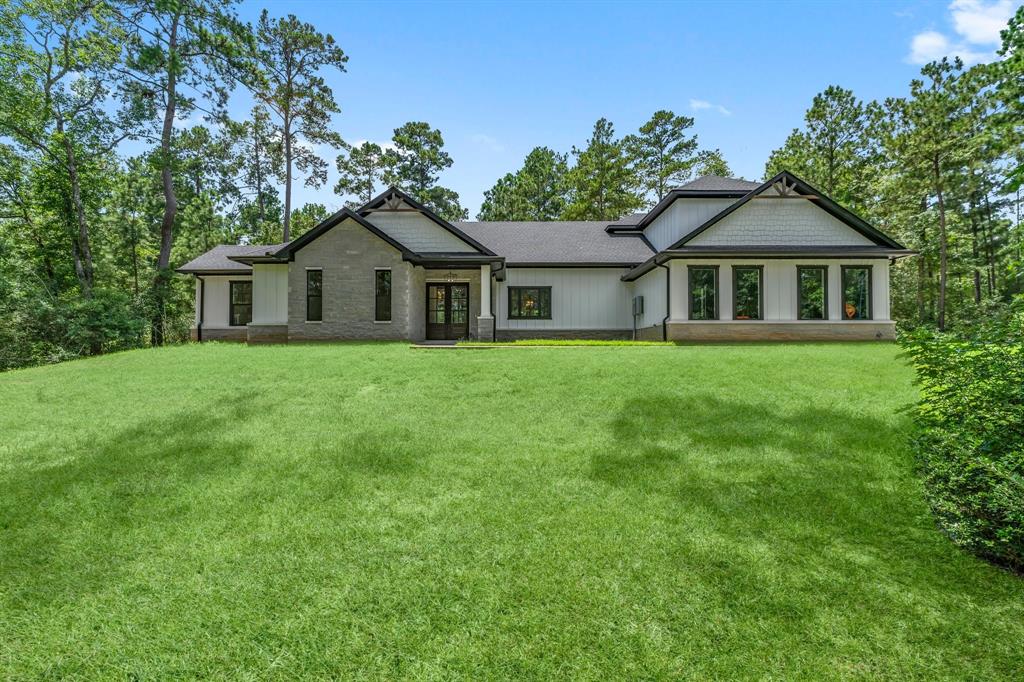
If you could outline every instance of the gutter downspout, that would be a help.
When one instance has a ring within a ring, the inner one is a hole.
[[[197,325],[197,342],[202,342],[202,335],[205,312],[205,278],[195,275],[200,284],[199,301],[199,319]]]
[[[657,266],[665,269],[666,273],[666,313],[662,321],[663,335],[663,341],[668,341],[667,334],[667,322],[670,316],[671,290],[671,270],[669,266],[663,263],[656,263]]]

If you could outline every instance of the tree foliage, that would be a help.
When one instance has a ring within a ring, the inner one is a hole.
[[[305,185],[320,188],[327,180],[327,161],[318,154],[314,145],[342,146],[341,136],[331,128],[331,114],[340,112],[333,93],[319,72],[328,66],[343,72],[348,58],[331,35],[321,33],[311,24],[303,22],[291,14],[283,18],[273,18],[263,9],[256,29],[258,72],[254,94],[274,115],[284,154],[284,204],[283,241],[290,240],[291,199],[293,175],[295,169],[306,176]]]

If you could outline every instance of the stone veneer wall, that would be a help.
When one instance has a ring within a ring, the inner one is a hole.
[[[288,272],[288,338],[293,341],[362,339],[403,340],[417,337],[410,330],[411,284],[414,279],[412,265],[402,260],[400,252],[365,228],[351,220],[345,220],[297,252]],[[374,322],[375,281],[374,270],[379,267],[391,268],[392,274],[392,321],[384,323]],[[306,322],[306,272],[308,268],[322,268],[322,322]]]

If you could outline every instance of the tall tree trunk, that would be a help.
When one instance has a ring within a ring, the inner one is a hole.
[[[165,90],[166,105],[161,136],[161,178],[165,204],[161,225],[161,237],[157,263],[157,271],[153,282],[155,308],[152,321],[151,340],[153,346],[163,345],[166,302],[171,276],[169,272],[170,257],[173,240],[173,230],[177,209],[177,200],[173,182],[171,141],[173,130],[173,123],[176,112],[176,96],[177,74],[175,70],[177,41],[177,32],[181,16],[176,14],[172,20],[168,44],[168,76]]]
[[[973,278],[974,300],[977,305],[981,302],[981,274],[979,266],[978,234],[977,215],[972,205],[971,212],[972,256],[972,270]]]
[[[985,246],[988,268],[989,292],[990,297],[994,296],[997,289],[996,272],[996,250],[994,244],[993,218],[992,209],[988,194],[985,194],[984,198],[986,209],[987,220],[985,226],[984,233],[986,241]]]
[[[63,120],[57,119],[57,131],[61,137],[65,153],[65,164],[67,168],[71,192],[71,207],[74,214],[77,228],[76,247],[73,251],[75,270],[85,299],[91,297],[94,275],[93,261],[90,245],[89,232],[81,195],[81,182],[78,172],[77,158],[75,154],[73,145],[64,133]]]
[[[285,151],[286,174],[285,183],[285,200],[283,230],[283,241],[286,242],[290,241],[290,226],[292,179],[292,145],[289,116],[285,115],[283,129],[284,133]]]
[[[937,323],[940,331],[945,331],[946,313],[946,296],[948,263],[947,226],[940,165],[938,156],[932,156],[932,167],[939,212],[940,241],[939,245],[940,261]]]

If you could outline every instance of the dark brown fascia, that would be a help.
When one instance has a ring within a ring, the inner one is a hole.
[[[624,233],[642,231],[649,225],[677,199],[682,198],[732,198],[739,199],[744,197],[747,193],[742,191],[732,190],[691,190],[675,189],[670,191],[636,224],[617,224],[613,223],[606,226],[605,231],[609,233]]]
[[[624,281],[634,281],[654,268],[670,260],[681,259],[709,259],[736,258],[766,260],[804,258],[848,259],[853,258],[887,258],[891,261],[910,256],[917,255],[917,251],[906,249],[895,249],[883,247],[687,247],[663,251],[635,267],[621,278]]]
[[[817,204],[824,210],[848,226],[880,245],[890,248],[904,250],[903,246],[872,226],[855,214],[839,205],[819,190],[788,171],[782,171],[763,184],[746,194],[739,200],[715,215],[698,227],[685,235],[670,246],[667,250],[676,250],[729,215],[777,182],[784,179],[791,181],[799,194],[812,195],[819,197]]]

